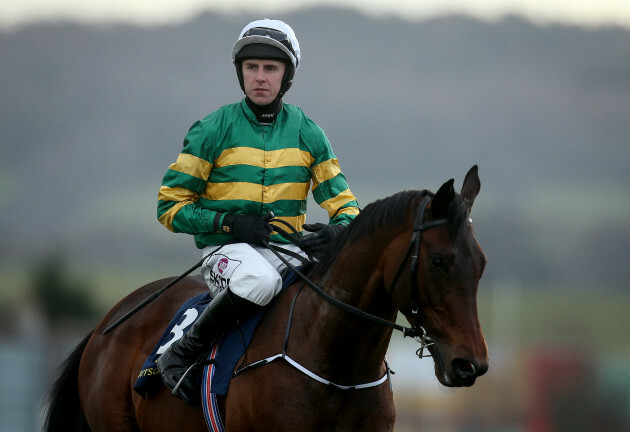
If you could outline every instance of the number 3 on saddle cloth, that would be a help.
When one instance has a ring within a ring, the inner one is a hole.
[[[208,355],[208,361],[202,371],[197,372],[195,378],[199,384],[203,409],[208,427],[213,432],[223,432],[223,427],[216,404],[216,395],[223,396],[227,394],[232,371],[250,343],[256,328],[267,308],[263,308],[241,323],[235,328],[224,336],[210,351]],[[163,384],[156,363],[157,359],[173,342],[181,337],[190,327],[212,299],[209,292],[192,298],[183,304],[170,322],[155,348],[145,361],[134,385],[134,390],[143,397],[158,386]],[[294,272],[289,272],[283,279],[283,289],[295,281],[297,277]]]

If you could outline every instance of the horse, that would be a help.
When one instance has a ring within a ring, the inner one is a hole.
[[[487,259],[475,236],[469,213],[481,186],[476,165],[468,171],[459,194],[455,192],[452,179],[443,184],[435,194],[427,190],[405,190],[369,204],[327,248],[324,255],[307,273],[308,286],[299,279],[275,298],[258,325],[242,360],[255,361],[284,351],[310,375],[286,361],[274,361],[233,376],[227,394],[218,400],[226,431],[393,431],[395,418],[394,402],[386,359],[386,353],[393,331],[403,328],[395,322],[399,311],[413,327],[404,327],[405,336],[416,336],[421,344],[418,355],[422,358],[425,347],[433,359],[436,379],[446,387],[472,386],[488,369],[488,352],[478,318],[476,294]],[[208,431],[200,406],[191,406],[172,396],[164,385],[142,398],[132,388],[140,369],[180,304],[208,289],[201,280],[187,276],[129,318],[113,332],[104,335],[104,330],[145,298],[157,292],[169,279],[152,282],[134,291],[116,305],[67,358],[49,394],[44,431],[119,432]]]

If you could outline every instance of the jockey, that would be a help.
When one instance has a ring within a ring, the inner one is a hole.
[[[242,101],[224,106],[192,125],[185,138],[183,149],[165,175],[159,192],[158,219],[168,230],[194,235],[195,243],[206,258],[201,268],[201,272],[214,298],[188,332],[159,357],[157,364],[164,382],[172,390],[187,370],[205,352],[211,342],[261,306],[267,305],[282,288],[281,273],[286,266],[270,251],[263,247],[263,241],[282,243],[282,247],[303,256],[304,252],[275,233],[266,216],[271,211],[276,217],[289,223],[299,232],[312,232],[301,238],[304,249],[315,248],[329,241],[359,213],[358,203],[350,190],[325,133],[296,106],[283,103],[282,98],[290,87],[300,66],[301,54],[298,41],[291,27],[281,21],[264,19],[252,22],[243,29],[232,50],[232,58],[240,86],[246,96]],[[312,182],[313,199],[329,213],[329,224],[305,224],[307,196]],[[198,397],[189,373],[182,382],[178,396],[193,405]],[[295,257],[287,256],[289,263],[300,264]]]

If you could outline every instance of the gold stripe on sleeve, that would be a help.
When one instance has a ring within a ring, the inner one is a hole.
[[[314,180],[313,183],[313,189],[315,189],[319,184],[331,179],[340,174],[341,170],[337,159],[330,159],[313,167]]]
[[[333,217],[339,208],[351,201],[356,200],[350,189],[346,189],[336,196],[332,198],[321,203],[321,207],[327,210],[330,217]],[[350,207],[347,209],[342,209],[339,213],[352,214],[358,214],[359,212],[358,208],[354,207]]]
[[[158,218],[159,222],[163,224],[165,227],[171,231],[173,231],[173,220],[176,214],[185,206],[192,203],[189,201],[184,202],[179,202],[172,207]]]
[[[165,186],[161,186],[158,196],[158,200],[163,201],[190,202],[195,202],[198,200],[198,196],[189,190],[185,188],[172,188]]]
[[[187,174],[205,180],[207,180],[210,174],[212,168],[212,164],[205,160],[189,154],[180,153],[176,162],[170,165],[169,169]]]

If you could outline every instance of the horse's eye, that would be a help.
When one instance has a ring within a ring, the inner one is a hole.
[[[433,269],[442,272],[446,271],[447,265],[446,260],[442,257],[432,257],[430,260],[430,264]]]

